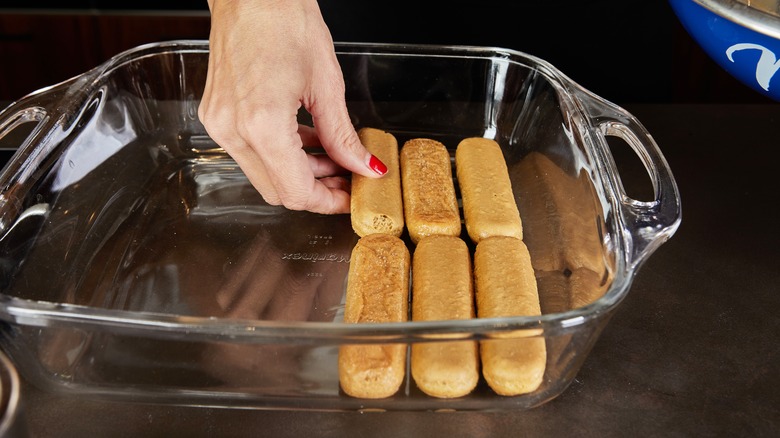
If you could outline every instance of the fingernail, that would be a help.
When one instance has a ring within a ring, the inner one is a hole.
[[[370,168],[379,175],[383,175],[387,173],[387,168],[385,164],[375,156],[371,155],[368,163]]]

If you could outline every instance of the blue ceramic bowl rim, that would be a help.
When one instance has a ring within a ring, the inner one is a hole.
[[[780,17],[745,4],[735,0],[691,0],[694,2],[714,13],[735,23],[746,28],[773,38],[780,40]]]

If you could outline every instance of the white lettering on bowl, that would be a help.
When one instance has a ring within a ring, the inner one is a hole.
[[[758,83],[765,91],[769,91],[769,85],[770,81],[780,67],[780,61],[777,60],[775,53],[765,47],[758,44],[750,43],[741,43],[730,46],[726,51],[726,55],[731,62],[735,62],[732,56],[734,52],[742,50],[759,50],[761,54],[756,67],[756,79]]]

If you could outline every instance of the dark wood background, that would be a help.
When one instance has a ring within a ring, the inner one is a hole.
[[[598,95],[617,103],[769,103],[773,102],[735,80],[707,57],[682,27],[666,1],[582,0],[467,1],[351,0],[320,0],[321,9],[336,41],[479,45],[509,48],[526,52],[549,61],[574,80]],[[31,6],[25,1],[6,0],[0,8],[0,100],[14,100],[36,89],[56,83],[86,71],[122,51],[144,43],[176,39],[207,39],[210,26],[206,1],[40,1]]]

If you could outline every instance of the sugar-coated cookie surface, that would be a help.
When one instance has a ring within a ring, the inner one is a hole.
[[[357,323],[401,322],[408,320],[408,305],[410,254],[404,242],[396,236],[378,233],[362,237],[355,246],[351,255],[347,286],[344,316],[344,323]],[[346,344],[339,347],[338,363],[340,384],[343,391],[354,397],[374,399],[388,397],[396,393],[404,379],[406,368],[407,344]]]
[[[482,318],[541,315],[541,309],[537,286],[529,252],[522,240],[512,237],[496,236],[483,239],[477,244],[474,256],[474,274],[477,317]],[[510,332],[489,340],[480,341],[480,352],[482,367],[482,373],[489,386],[499,395],[518,395],[534,391],[542,383],[547,359],[545,339],[537,333]]]
[[[396,138],[390,133],[374,128],[363,128],[358,131],[358,136],[365,147],[385,164],[387,168],[386,174],[380,178],[372,178],[353,173],[352,179],[351,200],[350,210],[352,226],[355,231],[360,237],[375,233],[383,233],[398,236],[402,234],[404,227],[404,219],[401,186],[398,144]]]
[[[412,320],[417,321],[468,319],[474,317],[473,285],[469,250],[463,240],[458,237],[437,235],[425,237],[418,242],[413,254],[412,299]],[[434,397],[447,398],[459,397],[469,394],[477,385],[479,378],[479,368],[478,345],[476,341],[455,341],[450,339],[439,342],[421,342],[413,344],[411,350],[411,372],[416,385],[425,393]]]
[[[490,236],[510,236],[523,239],[522,224],[503,153],[498,143],[490,139],[474,137],[462,140],[458,145],[456,151],[456,171],[462,199],[465,225],[470,238],[475,242]]]
[[[461,232],[461,219],[453,179],[450,155],[444,144],[433,139],[417,138],[405,142],[400,153],[400,162],[405,221],[411,239],[415,244],[423,237],[433,235],[444,235],[459,236]]]
[[[536,281],[529,251],[523,241],[517,238],[502,236],[494,236],[482,240],[477,244],[474,255],[474,276],[476,293],[477,313],[479,317],[524,316],[535,316],[541,314],[539,299]]]

